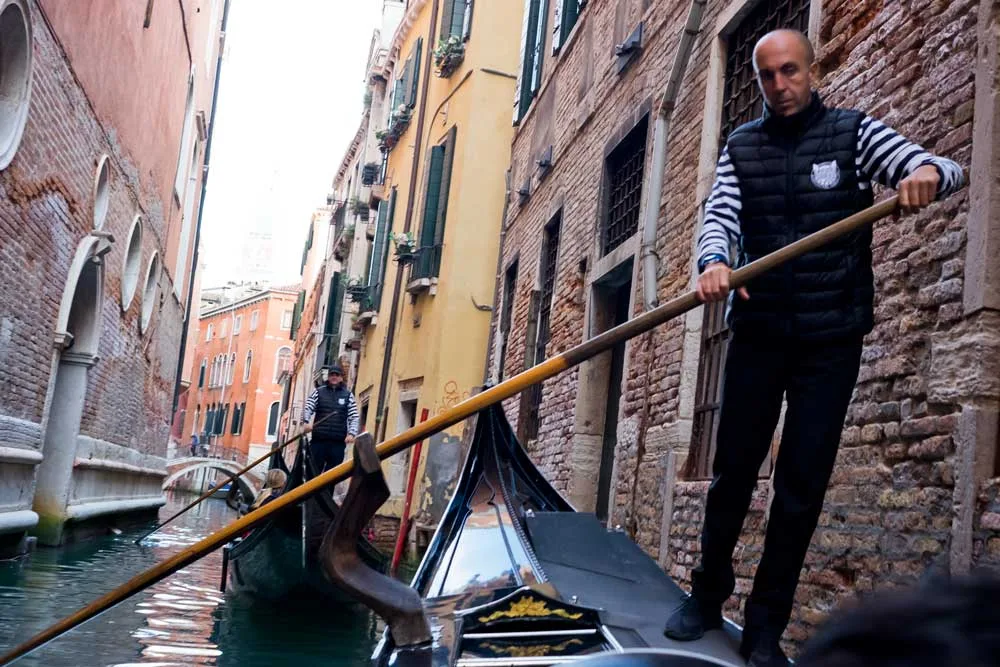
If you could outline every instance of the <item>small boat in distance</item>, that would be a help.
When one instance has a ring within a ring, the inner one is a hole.
[[[272,601],[290,598],[328,598],[336,601],[349,599],[345,593],[329,581],[317,563],[317,553],[324,534],[340,510],[329,490],[324,490],[298,505],[281,511],[224,548],[221,589]],[[279,468],[287,474],[287,480],[282,494],[296,487],[312,476],[312,463],[307,454],[307,447],[298,446],[295,451],[293,464],[289,467],[279,451],[269,460],[269,468]],[[367,565],[379,572],[387,571],[388,559],[363,536],[358,536],[357,547]]]

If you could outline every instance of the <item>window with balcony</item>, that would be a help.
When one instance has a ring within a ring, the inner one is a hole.
[[[275,370],[274,375],[274,383],[278,383],[280,377],[283,373],[291,371],[292,363],[292,349],[286,346],[279,349],[276,354]]]
[[[424,202],[424,210],[419,235],[419,247],[416,258],[411,270],[410,281],[438,277],[440,270],[446,217],[455,148],[456,129],[453,125],[443,144],[431,148]]]

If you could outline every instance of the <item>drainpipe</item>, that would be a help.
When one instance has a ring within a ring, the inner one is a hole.
[[[695,40],[699,33],[707,0],[692,0],[687,20],[682,31],[674,61],[657,113],[655,122],[651,177],[646,200],[643,224],[643,233],[640,254],[643,272],[644,305],[647,312],[658,305],[656,289],[658,263],[656,253],[657,224],[664,177],[669,127],[681,82],[686,71]]]
[[[668,132],[681,82],[688,66],[695,39],[699,33],[707,0],[692,0],[687,20],[682,30],[672,67],[656,114],[652,163],[652,172],[645,204],[640,259],[642,264],[644,308],[648,311],[658,306],[657,287],[658,259],[656,253],[657,224],[665,172]],[[635,509],[637,497],[638,478],[645,452],[650,406],[650,390],[648,383],[645,388],[637,438],[637,450],[634,470],[629,513],[626,517],[627,533],[634,539],[638,528]],[[651,373],[654,357],[653,351],[654,331],[645,334],[646,362],[645,377]]]
[[[509,167],[505,173],[505,197],[501,220],[501,227],[497,263],[494,295],[489,328],[488,347],[486,356],[483,380],[484,387],[490,380],[492,354],[496,346],[494,328],[497,324],[498,310],[500,306],[500,293],[503,282],[503,257],[507,232],[506,224],[511,192],[511,171]],[[510,295],[504,296],[511,299]]]
[[[212,102],[212,108],[202,170],[204,174],[200,196],[199,208],[191,268],[189,274],[189,286],[178,359],[172,403],[171,415],[176,414],[187,344],[187,338],[193,302],[195,277],[199,259],[200,238],[209,173],[209,164],[214,133],[225,38],[231,0],[225,0],[220,33],[221,38],[217,59]]]
[[[404,232],[410,232],[414,205],[414,197],[416,189],[417,172],[421,157],[423,128],[425,121],[425,108],[428,91],[435,31],[438,11],[438,2],[432,0],[430,21],[427,38],[427,53],[424,59],[422,77],[424,83],[420,96],[414,148],[404,225]],[[385,410],[388,390],[387,385],[395,335],[403,273],[403,268],[399,266],[395,278],[389,318],[385,354],[380,378],[379,393],[376,415],[381,421],[376,430],[376,441],[384,440],[387,419]]]

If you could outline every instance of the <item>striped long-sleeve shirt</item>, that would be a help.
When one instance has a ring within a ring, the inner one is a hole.
[[[359,409],[353,393],[348,392],[348,407],[347,430],[348,435],[355,436],[359,433]],[[319,396],[319,388],[316,388],[308,398],[302,412],[302,423],[309,423],[314,416]]]
[[[937,167],[941,176],[937,194],[938,201],[964,186],[964,177],[960,166],[952,160],[932,155],[920,146],[908,140],[878,120],[865,115],[859,127],[855,162],[860,189],[870,189],[872,181],[896,189],[900,181],[922,166],[931,165]],[[730,246],[737,243],[741,233],[740,223],[741,199],[739,182],[727,150],[724,149],[717,165],[715,185],[706,203],[704,219],[698,245],[698,263],[712,255],[730,258]]]

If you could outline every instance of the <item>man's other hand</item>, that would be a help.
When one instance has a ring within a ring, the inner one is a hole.
[[[348,444],[352,444],[355,440],[355,436],[350,434],[345,437],[345,442]]]
[[[903,211],[907,213],[913,213],[927,206],[935,200],[940,180],[940,175],[936,167],[932,165],[923,165],[900,182],[898,187],[899,203]]]
[[[696,290],[700,302],[715,302],[725,299],[730,291],[730,277],[732,270],[724,263],[719,262],[708,265],[698,279]],[[736,291],[743,300],[749,299],[749,295],[745,287],[741,287]]]
[[[300,428],[300,435],[304,435],[310,433],[313,429],[313,425],[309,423],[303,423]]]

